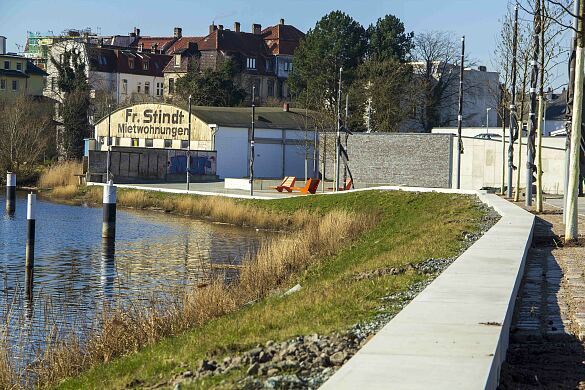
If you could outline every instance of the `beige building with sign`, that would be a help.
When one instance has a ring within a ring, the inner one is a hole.
[[[183,153],[189,148],[193,151],[217,153],[216,173],[219,178],[240,178],[249,176],[249,168],[251,132],[251,109],[246,107],[192,107],[191,128],[189,133],[189,115],[186,109],[168,104],[160,103],[145,103],[122,108],[103,118],[95,126],[95,146],[89,149],[102,152],[108,149],[108,134],[111,138],[110,146],[136,153],[150,149],[171,151]],[[313,152],[315,140],[313,114],[304,110],[290,109],[287,104],[283,107],[260,107],[256,108],[255,145],[255,176],[259,178],[280,178],[284,176],[293,176],[304,177],[306,169],[308,175],[313,176]],[[173,168],[172,173],[180,173],[180,168]]]

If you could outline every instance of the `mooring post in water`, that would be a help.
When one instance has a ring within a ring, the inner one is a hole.
[[[103,215],[102,234],[102,238],[104,239],[115,240],[116,209],[116,188],[111,180],[103,187]]]
[[[6,181],[6,212],[10,214],[14,213],[15,209],[16,199],[16,174],[11,172],[7,172]]]
[[[26,273],[25,271],[27,293],[32,293],[32,289],[34,268],[35,244],[35,230],[36,218],[35,214],[36,204],[36,194],[32,193],[28,194],[27,207],[27,228],[26,251]]]

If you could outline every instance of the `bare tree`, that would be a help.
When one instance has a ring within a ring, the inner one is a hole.
[[[456,106],[454,100],[458,93],[458,87],[460,56],[460,50],[458,40],[454,39],[453,34],[442,31],[433,31],[417,34],[414,39],[415,47],[413,51],[414,62],[412,63],[415,82],[419,92],[417,98],[423,105],[416,108],[415,117],[424,131],[430,132],[433,127],[440,126],[446,126],[455,122],[457,115]],[[468,80],[464,80],[464,90],[466,94],[473,93],[474,86]],[[467,57],[465,61],[467,66],[474,65]]]
[[[36,101],[26,95],[21,95],[13,99],[0,101],[0,140],[0,169],[29,173],[34,169],[34,165],[41,160],[50,142],[49,138],[54,132],[48,131],[52,124],[52,107],[50,103]]]

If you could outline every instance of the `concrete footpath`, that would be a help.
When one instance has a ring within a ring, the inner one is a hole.
[[[527,254],[532,236],[534,215],[495,195],[478,194],[481,200],[495,209],[502,217],[499,222],[465,252],[377,334],[351,359],[320,388],[328,389],[497,389],[501,365],[505,359],[515,300],[521,283]]]

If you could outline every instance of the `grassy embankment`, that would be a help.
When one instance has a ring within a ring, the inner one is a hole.
[[[381,307],[380,297],[407,290],[412,284],[429,277],[412,270],[395,275],[371,272],[390,267],[402,267],[432,258],[442,258],[456,255],[461,247],[463,234],[478,229],[482,214],[473,198],[444,194],[371,191],[331,196],[313,196],[271,201],[249,201],[181,196],[133,191],[120,191],[119,206],[150,207],[227,222],[265,227],[287,227],[291,232],[278,241],[269,244],[243,268],[240,284],[230,292],[225,286],[216,285],[203,289],[191,296],[182,314],[192,321],[154,336],[144,333],[169,322],[162,319],[151,327],[143,329],[128,323],[114,328],[121,333],[94,338],[92,342],[97,343],[128,338],[128,345],[94,345],[93,356],[86,356],[92,363],[76,361],[68,352],[62,350],[46,360],[48,372],[40,372],[42,378],[62,389],[93,388],[122,388],[134,382],[146,387],[169,379],[186,367],[194,367],[201,358],[236,353],[269,340],[283,340],[299,335],[344,331],[356,323],[373,317]],[[192,384],[193,388],[215,387],[221,380],[228,380],[226,385],[243,373],[236,371],[223,376],[206,378]],[[76,190],[73,196],[83,200],[94,199],[96,190]],[[284,297],[274,291],[283,291],[297,283],[303,286],[301,291]],[[136,341],[140,338],[151,338],[152,343]],[[79,374],[60,382],[61,377]],[[170,316],[181,316],[181,311]],[[372,277],[356,277],[368,274]]]

